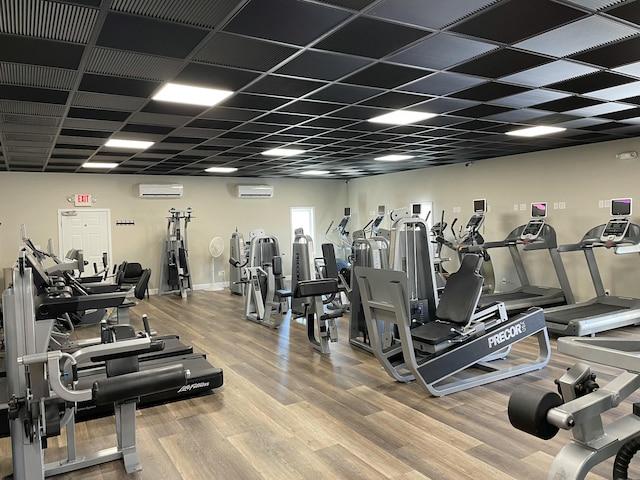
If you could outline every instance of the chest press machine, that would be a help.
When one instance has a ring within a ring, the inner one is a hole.
[[[184,386],[191,373],[181,365],[138,371],[137,354],[162,349],[162,342],[152,342],[148,333],[136,336],[127,325],[103,330],[103,343],[81,349],[73,354],[46,350],[54,320],[43,313],[34,300],[32,267],[26,267],[25,252],[22,252],[17,265],[13,270],[13,284],[3,293],[3,298],[9,414],[12,445],[13,475],[14,480],[35,480],[121,459],[128,474],[141,469],[135,438],[135,411],[138,397]],[[114,404],[117,446],[87,455],[78,455],[76,451],[75,424],[75,405],[80,402],[93,402],[98,405]],[[78,387],[78,364],[90,360],[107,362],[108,377],[94,382],[89,389]],[[44,451],[47,438],[59,435],[62,427],[66,427],[67,459],[44,464]],[[77,297],[71,297],[67,304],[70,311],[78,307]],[[97,300],[85,300],[87,308]],[[57,304],[58,309],[62,308],[62,301]]]
[[[482,256],[468,253],[463,259],[459,271],[451,274],[435,311],[435,318],[416,328],[411,328],[410,301],[407,284],[407,275],[403,272],[357,267],[355,273],[359,284],[372,351],[389,375],[401,382],[417,381],[434,396],[441,396],[542,368],[547,365],[550,358],[550,346],[542,309],[533,309],[508,319],[503,303],[497,303],[478,309],[478,303],[483,287],[483,277],[478,273],[482,262]],[[504,359],[511,346],[529,337],[536,337],[540,354],[534,359]],[[458,378],[454,375],[464,371]]]

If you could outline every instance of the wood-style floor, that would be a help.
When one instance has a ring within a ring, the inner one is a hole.
[[[177,333],[197,351],[206,353],[211,363],[224,369],[224,386],[211,395],[141,410],[137,415],[137,439],[143,470],[128,477],[119,461],[57,477],[73,479],[187,479],[191,480],[314,479],[382,479],[411,480],[472,479],[477,480],[544,479],[555,454],[569,441],[569,432],[562,431],[552,440],[546,442],[513,429],[508,422],[506,411],[509,394],[523,384],[535,383],[552,390],[553,380],[575,361],[558,353],[554,339],[551,364],[541,371],[438,398],[430,397],[419,385],[394,383],[371,355],[348,344],[346,316],[339,320],[341,340],[331,345],[331,355],[321,356],[306,342],[306,327],[297,320],[286,320],[277,331],[242,319],[243,299],[227,292],[195,291],[185,300],[173,295],[153,296],[132,309],[132,323],[141,329],[140,314],[147,313],[152,327],[161,334]],[[79,450],[89,452],[115,445],[112,417],[78,424]],[[12,473],[10,440],[3,438],[0,442],[0,477]],[[48,461],[64,456],[63,436],[51,440],[45,456]],[[588,479],[611,478],[611,461],[596,468]],[[595,365],[601,385],[613,378],[617,370]],[[606,415],[609,420],[630,413],[630,400]],[[602,335],[640,337],[634,327]],[[530,349],[531,344],[514,348]],[[632,400],[639,401],[640,395],[634,394]]]

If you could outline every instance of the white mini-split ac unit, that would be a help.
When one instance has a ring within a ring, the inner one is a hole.
[[[274,188],[270,185],[237,185],[237,197],[240,198],[272,198],[274,193]]]
[[[183,185],[179,184],[139,184],[139,198],[166,198],[168,199],[179,198],[183,197]]]

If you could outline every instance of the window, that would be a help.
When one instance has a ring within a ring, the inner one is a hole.
[[[314,217],[314,207],[290,207],[291,217],[291,238],[292,244],[295,237],[295,230],[299,228],[303,229],[305,235],[310,236],[314,241],[314,249],[316,244],[315,240]]]

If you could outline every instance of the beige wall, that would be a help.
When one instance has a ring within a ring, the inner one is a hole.
[[[410,204],[432,201],[437,219],[443,209],[449,224],[454,217],[459,217],[458,224],[466,222],[472,213],[472,199],[486,198],[490,209],[482,232],[486,240],[501,240],[512,229],[527,222],[530,202],[546,201],[550,206],[548,221],[557,231],[559,243],[576,243],[590,228],[608,221],[609,209],[599,209],[599,200],[631,196],[635,201],[632,221],[640,224],[640,160],[622,161],[615,158],[616,153],[632,150],[640,151],[640,138],[512,156],[482,161],[468,167],[460,164],[353,180],[348,185],[349,202],[354,210],[354,223],[366,223],[370,217],[369,213],[383,203],[389,209]],[[632,295],[640,298],[640,259],[638,255],[615,256],[611,250],[599,249],[597,256],[605,286],[617,295]],[[563,254],[563,259],[575,294],[582,301],[594,296],[592,286],[583,255],[578,252]],[[557,285],[548,255],[543,252],[532,252],[524,258],[532,284]],[[498,283],[504,278],[509,282],[506,287],[512,287],[517,281],[508,256],[495,251],[494,266]],[[566,210],[553,210],[553,202],[566,202]],[[514,211],[514,204],[527,203],[527,211]],[[453,207],[461,207],[461,213],[453,213]]]
[[[24,223],[29,237],[36,243],[44,247],[48,238],[53,238],[57,248],[58,242],[57,214],[59,209],[73,208],[66,198],[76,193],[89,193],[98,199],[93,207],[110,209],[113,253],[112,265],[124,260],[137,261],[152,268],[151,289],[157,288],[169,208],[184,209],[192,207],[194,218],[188,227],[189,253],[194,286],[209,286],[212,281],[211,258],[208,251],[209,240],[218,235],[226,241],[223,257],[216,259],[215,272],[225,269],[225,279],[216,276],[215,282],[228,280],[229,239],[236,227],[247,237],[250,230],[260,228],[279,238],[282,251],[285,255],[285,271],[289,273],[291,252],[289,208],[293,206],[315,206],[316,229],[319,243],[330,221],[340,218],[346,202],[346,182],[333,180],[255,179],[209,177],[182,177],[82,174],[2,173],[0,177],[0,197],[4,206],[0,220],[0,262],[3,267],[11,266],[21,245],[19,226]],[[174,200],[138,198],[139,183],[180,183],[184,185],[184,198]],[[273,185],[275,194],[273,199],[236,199],[234,188],[236,184],[266,184]],[[117,220],[133,220],[136,226],[116,226]]]

